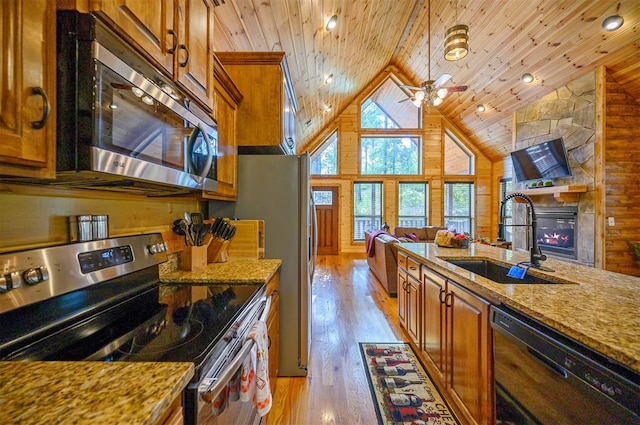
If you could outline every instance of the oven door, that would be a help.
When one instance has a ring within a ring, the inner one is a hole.
[[[245,402],[239,400],[231,401],[232,397],[228,395],[229,385],[242,367],[243,362],[253,348],[255,342],[247,337],[251,328],[256,321],[266,322],[271,306],[272,296],[264,296],[246,315],[238,326],[236,332],[236,337],[229,340],[224,350],[199,384],[197,392],[197,411],[197,423],[212,425],[220,424],[253,425],[261,424],[261,419],[252,400]],[[224,401],[226,397],[230,397],[228,401]],[[222,403],[224,407],[218,407]]]

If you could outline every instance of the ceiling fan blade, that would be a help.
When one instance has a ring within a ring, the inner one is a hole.
[[[450,92],[463,92],[467,90],[468,86],[454,86],[452,87],[447,87],[447,91]]]
[[[399,85],[400,88],[405,88],[413,90],[420,90],[424,89],[422,87],[418,87],[407,85]]]
[[[445,73],[446,74],[442,74],[433,84],[437,87],[445,83],[453,77],[449,74]]]
[[[412,98],[407,98],[403,99],[397,102],[400,103],[407,101],[412,100]]]

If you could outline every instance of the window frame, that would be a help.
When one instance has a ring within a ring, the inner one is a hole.
[[[397,221],[399,227],[421,227],[429,225],[430,216],[430,212],[429,208],[430,204],[430,181],[399,181],[397,187]],[[415,185],[423,185],[425,189],[424,194],[425,194],[424,217],[419,217],[424,219],[424,225],[403,224],[402,219],[403,215],[401,215],[401,185]]]
[[[442,138],[442,165],[443,175],[448,176],[476,176],[475,163],[475,154],[461,139],[454,131],[447,126],[444,126]],[[447,136],[458,146],[458,148],[468,156],[468,166],[469,172],[466,174],[447,174],[446,141]]]
[[[311,170],[310,174],[315,177],[334,177],[340,175],[339,168],[339,144],[338,129],[336,129],[330,133],[328,137],[326,137],[319,147],[315,149],[311,156]],[[335,162],[335,174],[329,174],[313,173],[313,162],[320,159],[321,155],[333,144],[335,144],[336,153]]]
[[[352,226],[352,242],[361,242],[365,241],[364,231],[368,229],[371,230],[381,228],[384,211],[383,205],[384,201],[384,185],[382,181],[353,181],[352,188],[352,215],[353,219]],[[376,214],[364,216],[357,215],[355,210],[356,206],[356,185],[377,185],[379,189],[379,210],[380,208],[377,224],[375,222]],[[362,239],[356,239],[356,233],[357,227],[356,222],[358,217],[374,218],[369,225],[363,225],[362,235]]]
[[[505,214],[500,216],[502,202],[506,196],[506,192],[513,190],[513,178],[509,177],[499,179],[499,194],[500,192],[498,207],[498,223],[504,223],[504,240],[508,242],[513,242],[513,203],[505,203]],[[507,189],[507,185],[511,182],[511,189]],[[508,211],[512,214],[507,215]]]
[[[358,174],[364,177],[387,176],[391,177],[406,176],[421,176],[423,173],[423,139],[421,134],[415,133],[410,133],[403,131],[394,130],[392,131],[382,131],[374,132],[368,131],[365,133],[360,132],[358,147]],[[408,174],[404,173],[400,174],[367,174],[363,173],[363,139],[404,139],[402,138],[416,139],[417,153],[417,169],[415,174]]]
[[[469,229],[468,233],[473,237],[475,226],[475,212],[476,190],[476,185],[475,181],[461,180],[444,180],[442,192],[443,200],[443,222],[446,227],[447,225],[447,220],[452,218],[465,219],[469,219]],[[469,198],[469,216],[455,215],[447,215],[447,185],[469,185],[471,192]],[[461,232],[461,229],[456,228],[456,232]]]

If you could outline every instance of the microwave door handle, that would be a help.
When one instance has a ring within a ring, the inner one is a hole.
[[[212,399],[215,399],[231,379],[253,347],[256,342],[252,339],[247,338],[243,344],[239,352],[225,369],[216,379],[211,385],[211,386],[201,393],[211,393]],[[270,311],[273,295],[265,299],[265,307],[259,319],[265,322]]]
[[[202,123],[198,123],[197,127],[194,129],[191,137],[195,140],[197,136],[197,131],[201,132],[205,141],[207,148],[207,159],[204,166],[202,170],[198,176],[200,183],[204,179],[209,172],[212,165],[213,159],[213,150],[208,135],[203,126]]]

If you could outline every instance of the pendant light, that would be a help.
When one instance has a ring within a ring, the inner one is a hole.
[[[469,51],[469,28],[467,25],[457,24],[446,30],[444,53],[445,60],[452,61],[460,60],[465,57]],[[454,22],[457,22],[457,0],[456,0],[455,7],[455,13]]]

